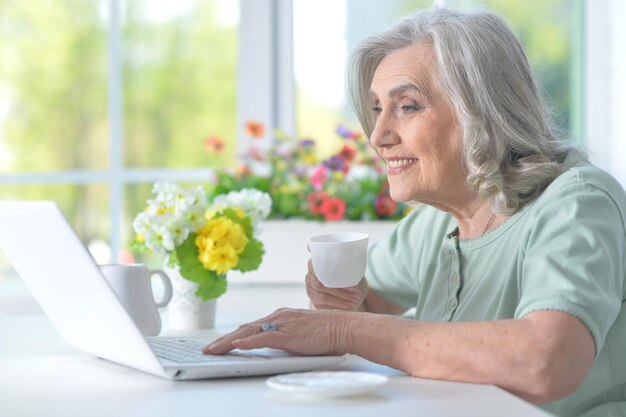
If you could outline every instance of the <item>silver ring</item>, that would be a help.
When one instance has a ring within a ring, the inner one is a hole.
[[[277,330],[277,326],[275,323],[271,322],[272,323],[261,323],[260,326],[261,332],[275,331]]]

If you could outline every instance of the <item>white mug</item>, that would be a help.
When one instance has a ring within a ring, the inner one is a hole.
[[[367,248],[369,235],[362,233],[331,233],[312,237],[308,239],[308,246],[310,251],[313,268],[318,279],[328,288],[343,288],[357,285],[364,276],[367,262]]]
[[[164,271],[157,269],[149,270],[142,264],[132,264],[128,265],[116,264],[100,265],[100,270],[139,329],[144,336],[154,336],[159,334],[162,324],[158,309],[167,305],[172,297],[172,285],[170,279]],[[155,302],[150,278],[157,274],[162,280],[164,291],[162,301]]]

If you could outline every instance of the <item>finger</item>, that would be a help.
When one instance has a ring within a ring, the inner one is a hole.
[[[314,274],[308,273],[305,279],[305,284],[312,289],[316,291],[328,293],[332,294],[333,293],[337,293],[346,292],[345,289],[339,288],[330,288],[323,285]],[[347,291],[348,293],[353,291]]]
[[[342,292],[346,294],[360,294],[361,290],[360,291],[359,285],[364,279],[361,280],[357,285],[338,289],[326,287],[317,277],[312,267],[312,262],[310,259],[308,262],[308,271],[305,277],[305,283],[310,286],[315,290],[330,293],[338,293]]]
[[[218,354],[225,353],[233,349],[231,341],[236,339],[260,332],[260,324],[266,322],[272,322],[275,315],[281,312],[282,308],[273,313],[255,321],[240,325],[238,329],[230,333],[220,337],[202,348],[202,352],[205,353]]]
[[[358,301],[362,297],[361,292],[357,287],[339,288],[341,289],[333,288],[328,288],[324,286],[315,278],[314,279],[306,282],[306,289],[308,296],[312,299],[318,294],[324,294],[340,299],[350,302]]]
[[[313,304],[317,306],[323,304],[331,305],[340,308],[351,308],[361,303],[361,297],[348,298],[350,299],[337,297],[331,294],[310,292],[307,292],[310,299]]]
[[[255,323],[249,323],[241,326],[237,330],[219,338],[214,341],[203,348],[202,347],[202,352],[206,354],[208,353],[213,354],[223,354],[233,349],[232,341],[238,339],[250,336],[260,332],[259,324]]]
[[[247,350],[259,348],[263,348],[284,349],[286,346],[285,342],[288,338],[287,335],[279,331],[274,331],[270,332],[265,332],[244,338],[238,339],[232,342],[233,346],[238,349]]]
[[[352,309],[358,305],[360,299],[348,300],[340,298],[327,294],[315,294],[311,299],[316,308],[330,308],[346,310]]]

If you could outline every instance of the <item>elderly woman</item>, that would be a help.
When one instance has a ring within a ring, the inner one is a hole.
[[[351,94],[361,123],[372,145],[387,163],[391,195],[395,200],[424,203],[399,223],[390,237],[370,249],[366,276],[356,288],[328,289],[318,281],[309,263],[306,285],[314,310],[282,309],[261,320],[243,326],[206,347],[204,352],[219,354],[237,348],[273,347],[302,354],[354,354],[419,377],[497,385],[560,415],[626,415],[626,314],[623,307],[626,275],[626,195],[614,178],[587,162],[581,152],[555,136],[523,50],[501,19],[483,12],[465,14],[439,9],[410,16],[380,35],[365,40],[352,57]],[[260,323],[275,323],[277,331],[263,332]],[[398,316],[415,307],[415,321]]]

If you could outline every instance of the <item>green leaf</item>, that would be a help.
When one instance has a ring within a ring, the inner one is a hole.
[[[224,294],[227,289],[227,282],[225,276],[219,277],[216,274],[216,279],[210,281],[206,281],[199,284],[198,288],[195,294],[204,301],[217,298]]]
[[[214,271],[206,269],[198,259],[198,250],[195,244],[196,234],[191,233],[187,239],[180,245],[176,248],[175,255],[180,266],[180,274],[186,279],[198,284],[196,295],[204,301],[216,298],[224,294],[227,288],[226,278],[225,274],[219,275]]]
[[[175,250],[171,252],[170,252],[167,257],[167,266],[172,267],[179,265],[180,265],[176,252],[176,250]]]
[[[139,240],[136,237],[130,242],[129,246],[130,250],[135,253],[149,253],[150,249],[146,246],[144,241],[143,240]]]
[[[185,266],[189,267],[197,265],[202,265],[198,259],[198,250],[195,244],[196,234],[194,233],[190,233],[187,239],[180,244],[176,249],[176,256],[181,267]]]
[[[195,282],[199,284],[207,281],[211,281],[217,279],[217,274],[213,271],[205,269],[201,263],[191,266],[180,266],[180,272],[182,276],[190,281]]]
[[[258,269],[261,263],[264,252],[263,244],[259,241],[255,239],[251,239],[246,246],[243,251],[239,256],[239,261],[236,269],[242,272],[246,272]]]

